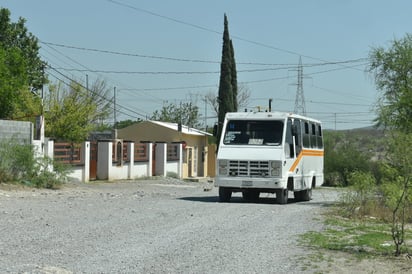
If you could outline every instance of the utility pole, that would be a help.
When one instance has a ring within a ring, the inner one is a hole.
[[[203,100],[205,103],[205,112],[204,116],[205,114],[204,118],[205,128],[205,133],[207,130],[207,100],[205,96],[203,99]]]
[[[299,58],[298,73],[298,79],[296,96],[295,103],[295,107],[294,112],[298,114],[305,115],[306,115],[306,110],[304,94],[303,89],[303,69],[301,57]]]
[[[88,74],[86,74],[86,90],[88,94],[89,88],[89,84],[88,81],[89,83],[88,78]]]
[[[114,87],[114,107],[113,105],[114,109],[114,123],[113,128],[116,129],[116,87]]]

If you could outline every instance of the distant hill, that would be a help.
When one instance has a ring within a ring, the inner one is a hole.
[[[385,158],[387,144],[386,131],[372,127],[367,127],[355,129],[334,131],[336,130],[324,130],[324,143],[325,155],[324,159],[325,185],[348,185],[348,174],[355,171],[369,172],[378,179],[380,176],[379,166]]]
[[[385,136],[385,130],[374,127],[364,127],[366,128],[361,128],[346,130],[325,130],[324,134],[325,138],[331,139],[333,143],[332,147],[339,147],[349,142],[358,151],[370,155],[371,159],[375,161],[380,160],[385,152],[386,143]]]

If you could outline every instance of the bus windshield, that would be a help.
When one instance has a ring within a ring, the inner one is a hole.
[[[227,123],[223,141],[224,145],[256,145],[277,146],[281,145],[282,141],[283,129],[283,121],[271,120],[231,120],[227,122]]]

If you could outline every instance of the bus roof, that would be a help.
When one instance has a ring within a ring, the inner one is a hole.
[[[249,120],[257,119],[261,120],[272,119],[281,119],[292,118],[305,120],[317,123],[322,123],[320,121],[312,118],[292,113],[284,112],[227,112],[225,118],[230,120],[237,119],[244,119]]]

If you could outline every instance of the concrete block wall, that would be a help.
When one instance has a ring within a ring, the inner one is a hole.
[[[12,139],[18,141],[19,143],[26,144],[32,144],[33,134],[33,124],[30,122],[22,121],[18,121],[0,120],[0,141],[4,140],[8,140]]]

